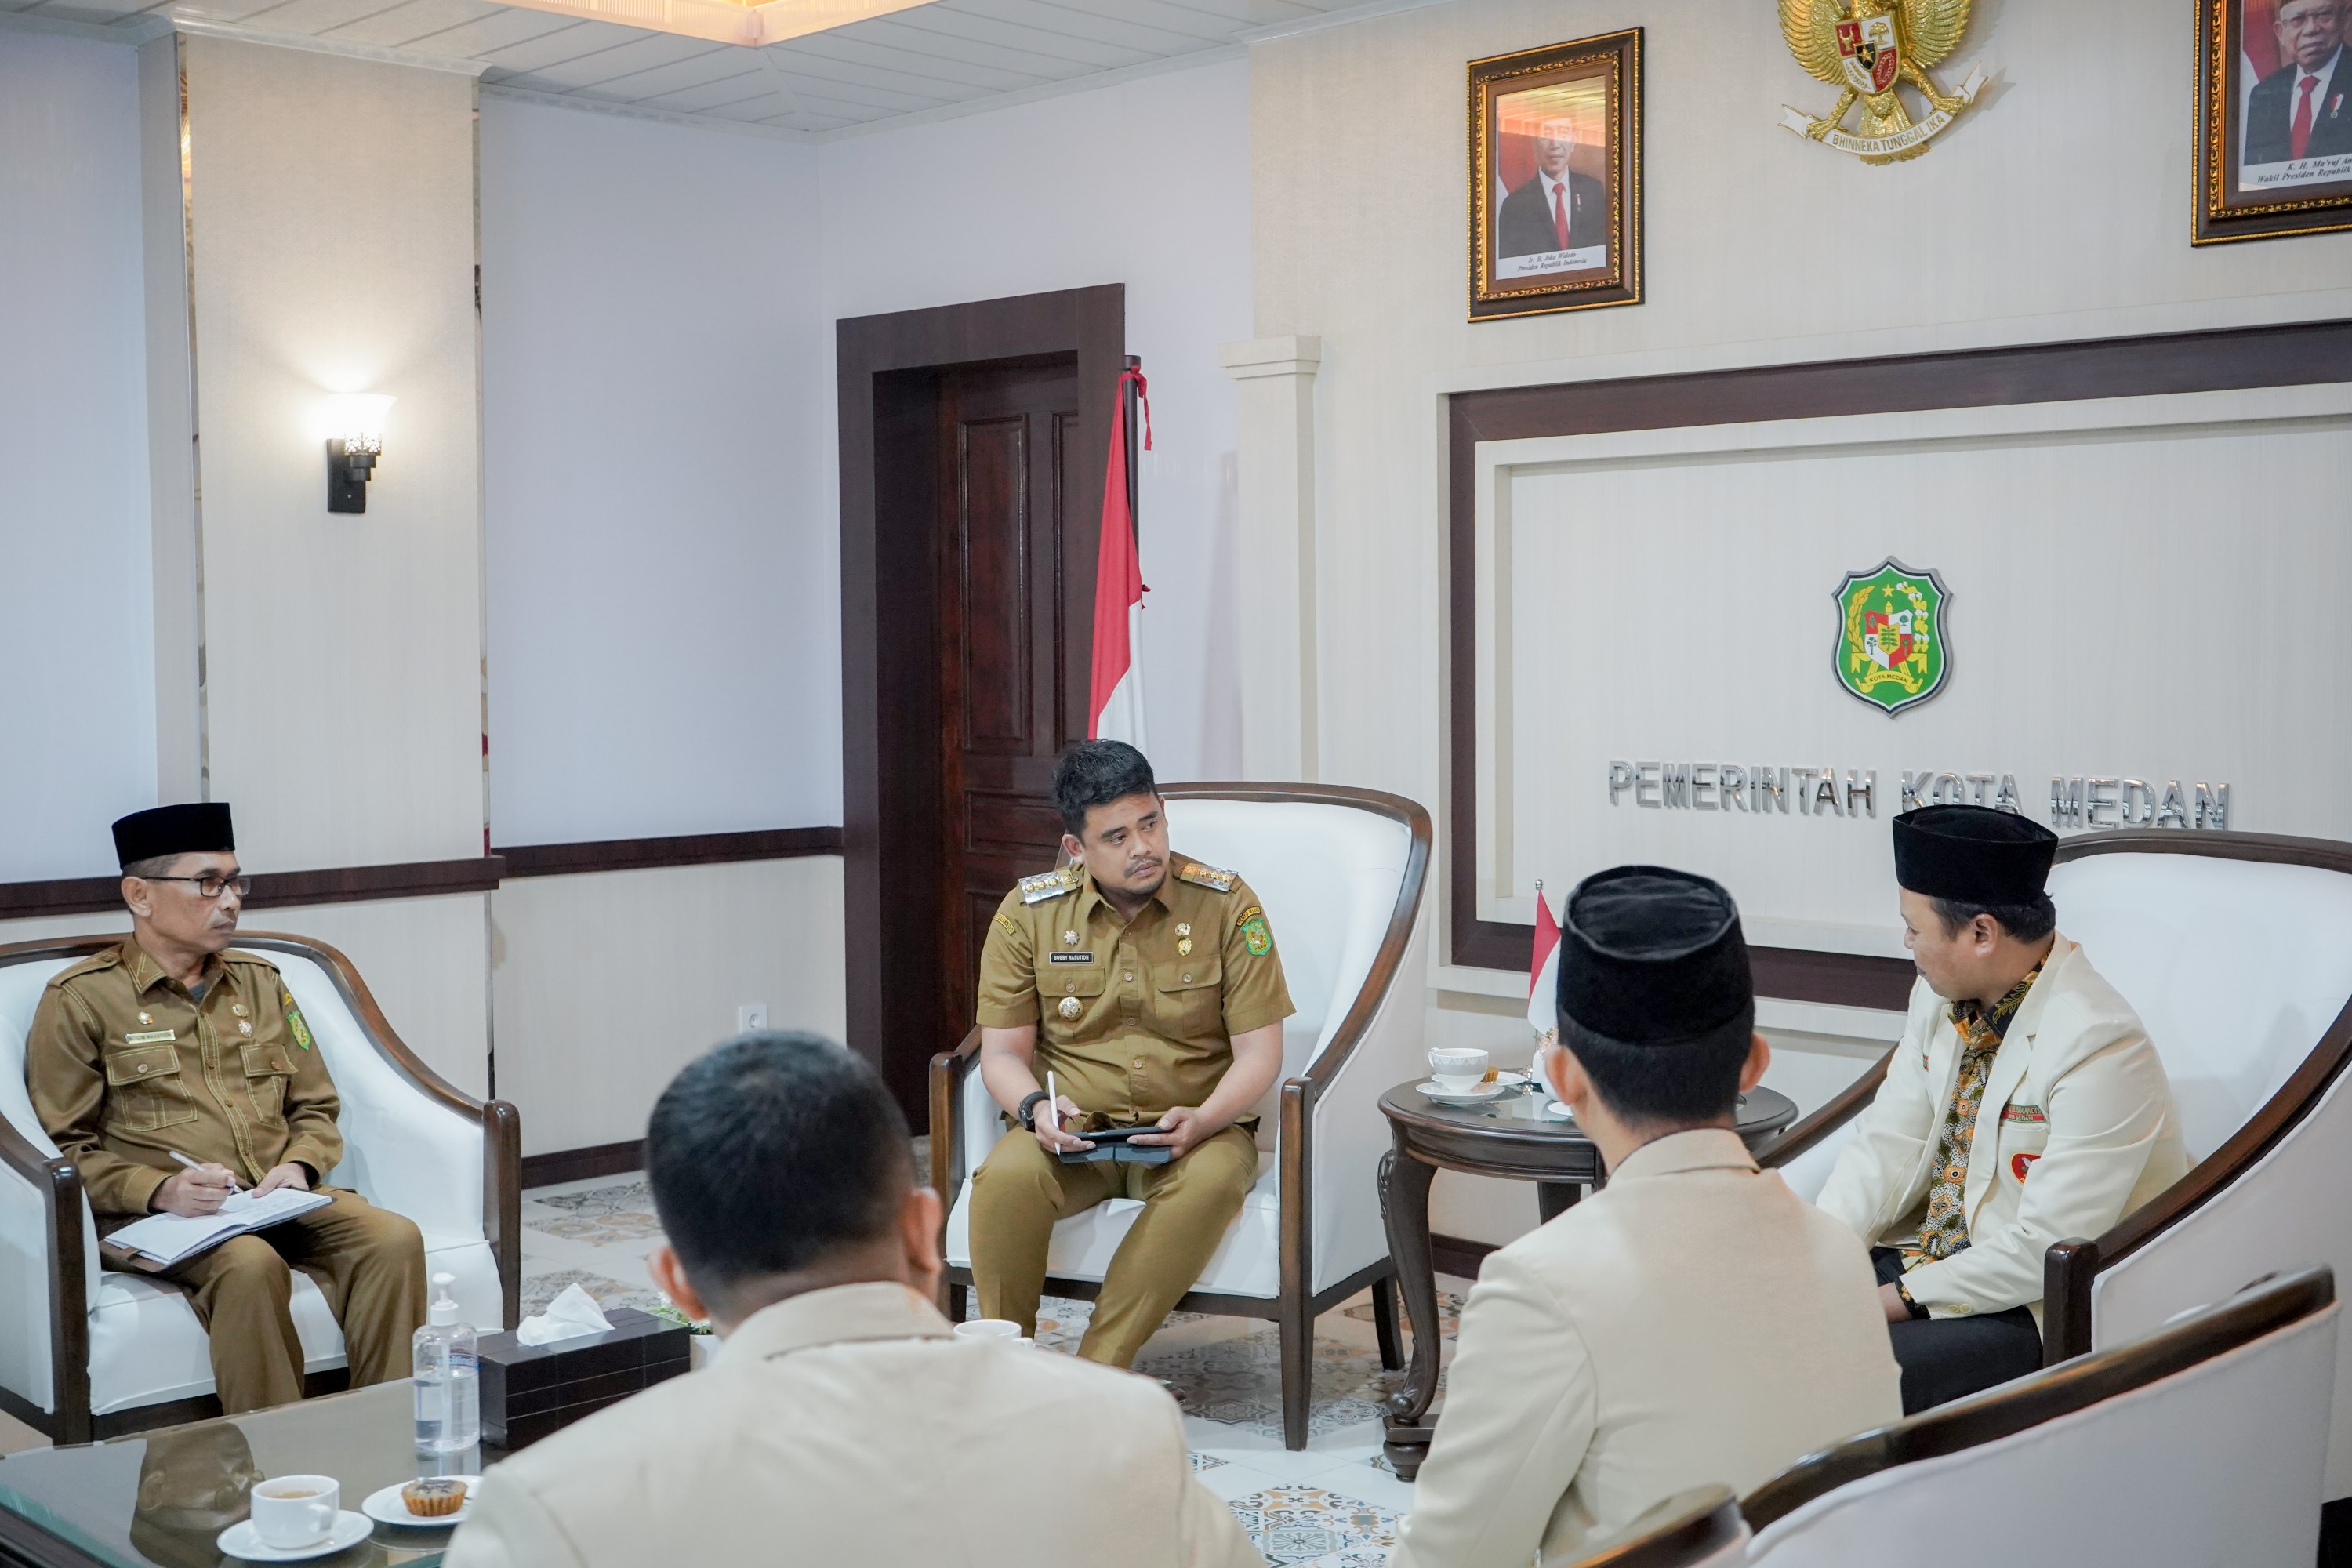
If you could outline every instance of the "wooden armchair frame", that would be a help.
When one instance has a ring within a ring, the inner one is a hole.
[[[1360,1042],[1395,981],[1409,944],[1425,888],[1433,835],[1430,815],[1415,802],[1393,794],[1338,785],[1217,782],[1163,786],[1162,798],[1334,805],[1378,813],[1405,825],[1411,839],[1397,897],[1375,958],[1339,1027],[1302,1072],[1280,1085],[1278,1117],[1280,1288],[1273,1299],[1192,1290],[1178,1302],[1178,1310],[1270,1320],[1278,1323],[1286,1446],[1303,1449],[1307,1436],[1313,1321],[1358,1291],[1370,1285],[1382,1364],[1391,1370],[1402,1364],[1393,1291],[1394,1261],[1383,1258],[1318,1292],[1310,1289],[1312,1247],[1311,1140],[1315,1102]],[[976,1066],[982,1031],[975,1026],[954,1049],[933,1056],[929,1068],[930,1178],[946,1209],[952,1206],[968,1173],[961,1161],[963,1077]],[[1095,1282],[1048,1276],[1047,1293],[1091,1300],[1099,1289]],[[941,1308],[956,1318],[954,1295],[971,1284],[969,1269],[951,1266],[943,1278]],[[1365,1202],[1378,1203],[1377,1192],[1366,1191]]]
[[[1730,1489],[1717,1482],[1685,1490],[1666,1498],[1594,1549],[1574,1558],[1545,1557],[1538,1568],[1688,1568],[1694,1564],[1724,1561],[1724,1554],[1744,1540],[1745,1527],[1741,1511]]]
[[[2043,1331],[2045,1366],[2083,1355],[2092,1350],[2092,1289],[2098,1275],[2139,1250],[2229,1187],[2265,1155],[2315,1107],[2352,1058],[2352,996],[2348,999],[2298,1068],[2237,1131],[2172,1185],[2097,1237],[2062,1239],[2045,1252]],[[2352,874],[2352,844],[2303,837],[2225,832],[2134,829],[2067,838],[2056,850],[2062,863],[2106,853],[2164,853],[2310,867]],[[1813,1147],[1866,1105],[1878,1089],[1892,1055],[1892,1048],[1844,1091],[1794,1125],[1757,1156],[1761,1165],[1781,1166]]]
[[[82,1184],[72,1161],[42,1153],[5,1121],[0,1121],[0,1160],[44,1195],[49,1258],[50,1360],[56,1411],[45,1412],[10,1390],[0,1389],[0,1410],[46,1433],[61,1447],[217,1416],[222,1412],[215,1395],[162,1402],[96,1417],[91,1414],[88,1271],[94,1262],[84,1254]],[[321,942],[286,933],[245,931],[233,944],[237,949],[297,954],[320,963],[377,1053],[426,1098],[480,1123],[484,1132],[484,1227],[499,1269],[505,1322],[518,1321],[520,1295],[520,1142],[519,1111],[507,1100],[477,1100],[443,1079],[415,1054],[392,1028],[364,982],[343,952]],[[0,944],[0,966],[52,959],[80,960],[125,940],[116,935]],[[310,1373],[306,1392],[316,1394],[341,1386],[345,1373]]]

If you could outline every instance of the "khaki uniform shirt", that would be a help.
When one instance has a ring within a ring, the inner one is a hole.
[[[230,950],[207,960],[198,1001],[130,938],[64,971],[47,983],[25,1047],[27,1086],[36,1114],[65,1156],[74,1161],[96,1215],[145,1214],[155,1189],[180,1168],[172,1152],[228,1167],[248,1188],[277,1164],[298,1160],[323,1178],[342,1158],[338,1097],[326,1066],[275,965],[256,954]]]
[[[1156,1382],[1069,1355],[1013,1352],[956,1339],[933,1305],[898,1283],[860,1282],[808,1291],[755,1311],[723,1340],[715,1364],[668,1380],[570,1426],[489,1469],[444,1560],[449,1568],[689,1568],[738,1563],[1015,1568],[1265,1568],[1232,1512],[1191,1470],[1181,1411]]]
[[[1232,1063],[1231,1037],[1281,1021],[1294,1011],[1265,914],[1247,884],[1234,875],[1173,854],[1160,890],[1129,921],[1118,915],[1080,865],[1025,879],[1008,893],[992,919],[981,965],[976,1022],[989,1027],[1040,1026],[1035,1066],[1040,1085],[1050,1068],[1061,1093],[1113,1126],[1153,1121],[1170,1109],[1202,1105]]]

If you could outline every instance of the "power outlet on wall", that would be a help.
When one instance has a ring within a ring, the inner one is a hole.
[[[738,1033],[747,1033],[762,1031],[768,1028],[768,1007],[762,1001],[740,1005],[738,1009]]]

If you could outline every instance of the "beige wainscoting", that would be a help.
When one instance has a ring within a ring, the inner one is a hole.
[[[737,1030],[739,1006],[764,1003],[771,1028],[803,1028],[840,1039],[845,1027],[841,858],[815,857],[508,879],[492,897],[491,941],[499,1094],[520,1107],[526,1156],[601,1146],[641,1138],[656,1096],[681,1066]]]

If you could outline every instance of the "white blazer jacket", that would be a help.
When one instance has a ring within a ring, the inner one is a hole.
[[[1601,1192],[1487,1258],[1465,1307],[1444,1410],[1389,1568],[1528,1568],[1540,1548],[1546,1559],[1579,1559],[1588,1540],[1618,1530],[1677,1490],[1717,1481],[1745,1494],[1805,1455],[1902,1417],[1899,1379],[1866,1250],[1843,1227],[1802,1202],[1775,1172],[1759,1172],[1738,1135],[1727,1130],[1693,1130],[1654,1140],[1624,1159]]]
[[[2030,1305],[2040,1322],[2045,1250],[2067,1237],[2095,1237],[2184,1175],[2188,1162],[2164,1068],[2136,1013],[2061,932],[1992,1061],[1974,1127],[1963,1194],[1970,1245],[1954,1257],[1924,1264],[1904,1276],[1909,1296],[1938,1319]],[[1922,978],[1914,984],[1906,1029],[1878,1094],[1863,1112],[1817,1202],[1866,1240],[1896,1247],[1916,1236],[1958,1073],[1961,1046],[1947,1003]]]

